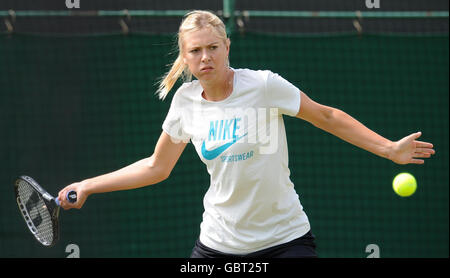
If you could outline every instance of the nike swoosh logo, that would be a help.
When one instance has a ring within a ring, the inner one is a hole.
[[[205,141],[203,141],[201,150],[202,154],[205,159],[210,160],[214,159],[239,140],[247,135],[247,133],[239,137],[234,138],[233,141],[230,142],[216,148],[212,150],[207,150],[205,145]]]

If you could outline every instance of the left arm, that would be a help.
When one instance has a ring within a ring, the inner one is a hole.
[[[393,142],[383,137],[371,130],[355,119],[346,113],[338,109],[320,104],[315,102],[302,92],[300,92],[301,96],[301,101],[300,110],[296,117],[307,121],[317,127],[340,138],[341,139],[358,147],[399,164],[406,164],[410,163],[419,164],[423,164],[425,160],[417,158],[429,158],[434,152],[432,143],[417,141],[415,140],[421,136],[421,132],[414,133],[405,137],[399,141]]]

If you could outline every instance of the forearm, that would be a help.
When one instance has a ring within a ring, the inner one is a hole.
[[[83,187],[88,195],[99,193],[133,189],[157,183],[162,181],[167,178],[163,171],[151,163],[152,157],[141,160],[116,171],[82,181]]]
[[[327,112],[322,121],[319,122],[316,126],[340,138],[345,141],[365,150],[384,158],[390,159],[393,142],[383,137],[371,130],[355,119],[346,113],[338,109],[330,107]]]

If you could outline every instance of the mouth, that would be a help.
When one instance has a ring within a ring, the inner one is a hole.
[[[207,67],[203,67],[199,70],[202,72],[204,72],[209,71],[213,69],[213,67],[209,66],[205,66]]]

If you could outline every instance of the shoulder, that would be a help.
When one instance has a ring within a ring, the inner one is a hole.
[[[273,73],[269,70],[255,70],[244,68],[246,69],[235,69],[235,73],[237,76],[237,87],[245,91],[261,91],[265,92],[267,88],[268,81]]]
[[[176,95],[191,95],[196,93],[201,86],[199,81],[198,80],[194,80],[190,82],[184,82],[177,90],[175,94]]]
[[[178,102],[176,103],[187,101],[191,101],[195,99],[201,92],[202,89],[200,84],[198,80],[194,80],[190,82],[184,82],[177,90],[174,95],[172,102]]]
[[[239,78],[243,80],[250,80],[255,81],[266,82],[269,76],[273,74],[273,72],[269,70],[254,70],[246,68],[242,69],[235,69],[235,73],[238,74]]]

